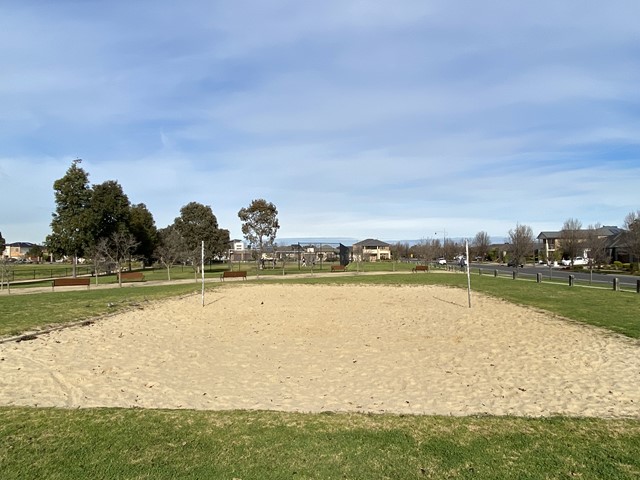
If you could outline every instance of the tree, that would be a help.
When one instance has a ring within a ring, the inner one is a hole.
[[[4,255],[4,250],[6,246],[6,242],[0,231],[0,290],[3,290],[4,286],[5,280],[9,281],[9,265],[7,260]]]
[[[391,246],[391,252],[392,258],[399,262],[401,258],[409,258],[410,247],[407,242],[397,242]]]
[[[13,265],[9,263],[9,259],[3,255],[0,258],[0,291],[4,289],[5,282],[8,286],[11,279],[12,266]]]
[[[109,180],[97,185],[93,186],[90,210],[90,215],[93,225],[93,240],[97,242],[101,239],[111,237],[114,232],[127,232],[129,228],[130,214],[130,203],[120,184],[117,181]]]
[[[28,258],[32,259],[36,259],[38,263],[42,261],[44,254],[44,250],[41,246],[37,245],[35,245],[31,247],[27,253]]]
[[[46,242],[50,252],[65,255],[73,255],[73,276],[76,276],[77,257],[83,255],[85,249],[92,243],[92,224],[89,211],[92,193],[89,185],[88,174],[80,167],[81,159],[75,159],[63,178],[54,181],[56,212],[52,214],[53,218],[51,224],[52,232],[47,238]]]
[[[515,228],[509,231],[510,251],[511,258],[517,266],[525,263],[521,260],[533,252],[533,247],[535,242],[532,230],[530,226],[517,224]]]
[[[630,261],[635,262],[640,269],[640,210],[628,213],[624,220],[624,227],[626,231],[624,235],[625,242],[632,257]]]
[[[279,228],[279,224],[277,216],[278,212],[274,204],[262,199],[254,199],[248,208],[243,208],[238,212],[238,216],[242,222],[242,232],[247,240],[254,248],[257,247],[261,258],[264,251],[264,246],[273,246]]]
[[[141,203],[130,207],[129,220],[129,230],[134,236],[138,244],[134,254],[142,257],[147,265],[151,264],[154,253],[159,243],[159,236],[153,216],[144,203]]]
[[[575,258],[578,254],[582,237],[581,231],[582,225],[580,221],[571,217],[565,221],[561,230],[561,238],[563,251],[564,255],[569,257],[572,267]]]
[[[182,237],[188,254],[189,260],[191,260],[195,270],[198,271],[197,265],[201,255],[201,242],[205,241],[205,258],[202,260],[212,259],[216,256],[220,255],[228,249],[229,241],[229,231],[218,227],[217,220],[210,206],[206,206],[196,202],[191,202],[181,208],[181,215],[175,219],[174,225]]]
[[[606,250],[607,242],[606,236],[600,234],[601,224],[596,224],[594,225],[589,225],[586,233],[586,237],[584,245],[586,250],[588,248],[588,256],[591,275],[593,272],[593,268],[608,262],[607,254]]]
[[[131,254],[136,247],[137,243],[133,235],[125,231],[115,231],[108,237],[104,237],[100,238],[96,246],[97,252],[115,264],[118,277],[118,284],[122,287],[122,266],[124,262],[128,260]]]
[[[473,247],[477,256],[481,258],[481,261],[484,261],[488,255],[491,243],[491,239],[488,233],[484,231],[479,231],[475,236],[472,242]]]
[[[186,247],[185,246],[184,241],[180,233],[174,225],[172,225],[158,231],[159,242],[157,248],[156,246],[155,254],[159,259],[162,264],[167,270],[168,280],[171,280],[171,268],[184,257]]]
[[[414,245],[411,249],[413,251],[416,258],[421,259],[425,262],[432,260],[437,254],[440,248],[439,240],[435,240],[431,238],[423,238]]]
[[[453,258],[461,251],[461,247],[459,243],[449,238],[444,238],[443,248],[444,258],[449,259]]]

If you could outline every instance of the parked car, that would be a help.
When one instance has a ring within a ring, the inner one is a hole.
[[[447,263],[446,259],[444,258],[439,258],[437,261],[438,264],[441,265],[446,265]]]
[[[576,266],[583,266],[588,264],[588,260],[583,257],[575,257],[573,260],[573,265]],[[563,259],[561,263],[565,266],[569,266],[572,264],[571,259]]]

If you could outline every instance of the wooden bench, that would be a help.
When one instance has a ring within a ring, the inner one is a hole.
[[[220,279],[222,282],[226,278],[241,278],[245,280],[247,279],[247,272],[245,271],[225,271],[220,275]]]
[[[342,272],[346,271],[346,266],[342,265],[331,265],[331,272]]]
[[[53,279],[52,290],[57,286],[59,287],[66,286],[87,286],[88,290],[90,287],[90,283],[91,279],[87,277],[83,277],[81,278],[59,278]]]
[[[420,271],[427,272],[429,271],[429,266],[427,265],[416,265],[412,270],[413,273],[416,273]]]
[[[144,274],[141,272],[124,272],[122,273],[121,274],[121,280],[124,281],[144,281]]]

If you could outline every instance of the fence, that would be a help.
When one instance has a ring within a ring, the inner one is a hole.
[[[615,291],[623,291],[640,293],[640,279],[636,280],[635,285],[631,281],[621,282],[619,278],[615,277],[610,280],[588,280],[571,275],[565,278],[555,278],[546,276],[541,273],[528,273],[515,270],[511,272],[495,269],[488,269],[478,268],[479,275],[491,275],[497,278],[510,278],[514,280],[523,280],[534,281],[537,283],[549,283],[573,287],[578,286],[607,289],[611,289]]]

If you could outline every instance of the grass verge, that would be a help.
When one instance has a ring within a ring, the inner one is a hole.
[[[426,417],[349,414],[324,414],[312,415],[272,412],[209,412],[105,409],[79,410],[0,408],[0,476],[3,480],[29,478],[68,479],[102,478],[171,479],[235,478],[240,479],[276,479],[289,478],[312,479],[346,478],[355,479],[470,478],[477,479],[604,478],[631,479],[640,477],[640,421],[554,418],[534,419],[507,417]]]
[[[78,290],[63,292],[52,292],[22,295],[7,295],[0,297],[0,337],[13,335],[24,332],[43,328],[48,326],[89,319],[95,317],[133,307],[145,302],[197,292],[200,287],[195,284],[181,284],[147,287],[125,288],[117,288],[101,290]]]

